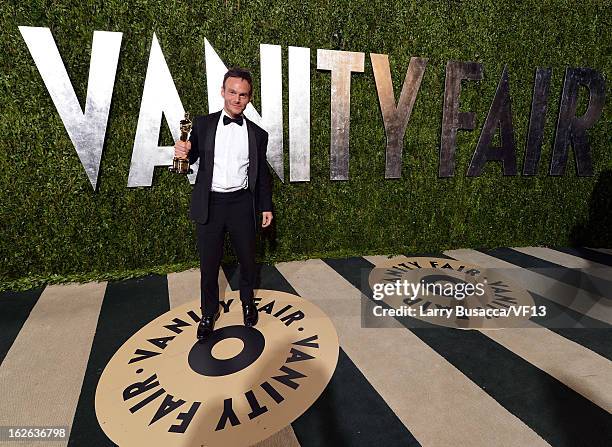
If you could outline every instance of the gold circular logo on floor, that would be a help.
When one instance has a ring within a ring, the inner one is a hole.
[[[221,304],[221,314],[210,337],[203,343],[197,343],[196,332],[200,317],[200,300],[173,309],[152,321],[131,337],[114,355],[102,373],[95,395],[95,409],[100,426],[111,440],[121,446],[247,446],[262,440],[287,426],[312,405],[326,387],[336,367],[339,348],[337,334],[330,320],[317,306],[293,294],[268,290],[257,290],[255,300],[260,315],[256,327],[244,327],[239,292],[228,292]]]
[[[499,269],[488,269],[475,265],[450,259],[427,257],[413,257],[402,260],[390,259],[372,269],[368,277],[368,281],[374,300],[366,299],[363,309],[364,326],[372,327],[377,325],[377,318],[411,317],[431,324],[456,328],[473,329],[520,327],[533,316],[547,311],[535,305],[532,297],[527,290],[507,279]]]

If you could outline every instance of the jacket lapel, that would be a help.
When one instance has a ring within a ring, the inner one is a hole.
[[[245,121],[247,124],[248,137],[249,155],[248,179],[249,189],[254,190],[257,172],[258,172],[258,163],[257,150],[255,130],[253,123],[245,117]]]
[[[218,111],[209,115],[209,118],[206,123],[204,144],[205,158],[205,177],[208,181],[207,190],[210,190],[210,186],[212,183],[212,178],[214,162],[215,142],[216,133],[218,122],[222,111]]]

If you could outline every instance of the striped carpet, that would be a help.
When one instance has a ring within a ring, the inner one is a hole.
[[[409,329],[400,317],[393,328],[361,328],[361,274],[388,260],[384,255],[339,259],[316,259],[262,266],[260,288],[295,293],[316,304],[329,316],[337,330],[341,347],[337,368],[327,388],[313,406],[286,428],[257,445],[262,446],[567,446],[611,446],[612,438],[612,286],[612,251],[604,249],[555,249],[530,247],[487,250],[452,250],[436,255],[486,267],[504,268],[504,274],[530,292],[536,302],[556,308],[580,327],[570,329],[546,319],[532,319],[530,328],[486,331],[423,327]],[[165,276],[153,275],[124,281],[49,286],[25,292],[2,292],[0,301],[0,426],[70,426],[69,441],[32,443],[26,445],[113,446],[98,424],[94,410],[95,391],[101,372],[118,348],[134,333],[157,316],[199,297],[199,271],[192,270]],[[219,273],[220,290],[238,290],[237,266],[223,266]],[[595,300],[596,305],[583,306],[584,297]],[[588,270],[580,276],[575,272],[578,268]],[[20,445],[11,441],[0,445]]]

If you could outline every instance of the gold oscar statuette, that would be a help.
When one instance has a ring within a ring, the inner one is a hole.
[[[193,172],[190,168],[189,160],[186,158],[181,158],[175,157],[174,156],[172,166],[168,168],[172,172],[180,174],[190,174]],[[187,139],[192,127],[192,122],[189,118],[189,113],[186,111],[184,119],[180,121],[180,129],[181,133],[180,138],[181,141],[187,141]]]

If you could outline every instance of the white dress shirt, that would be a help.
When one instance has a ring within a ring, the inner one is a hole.
[[[234,191],[248,187],[247,169],[249,164],[248,143],[248,133],[246,119],[243,116],[243,124],[231,123],[224,125],[223,120],[224,115],[230,117],[223,108],[218,122],[215,139],[214,162],[212,182],[211,190],[218,192],[229,192]]]

